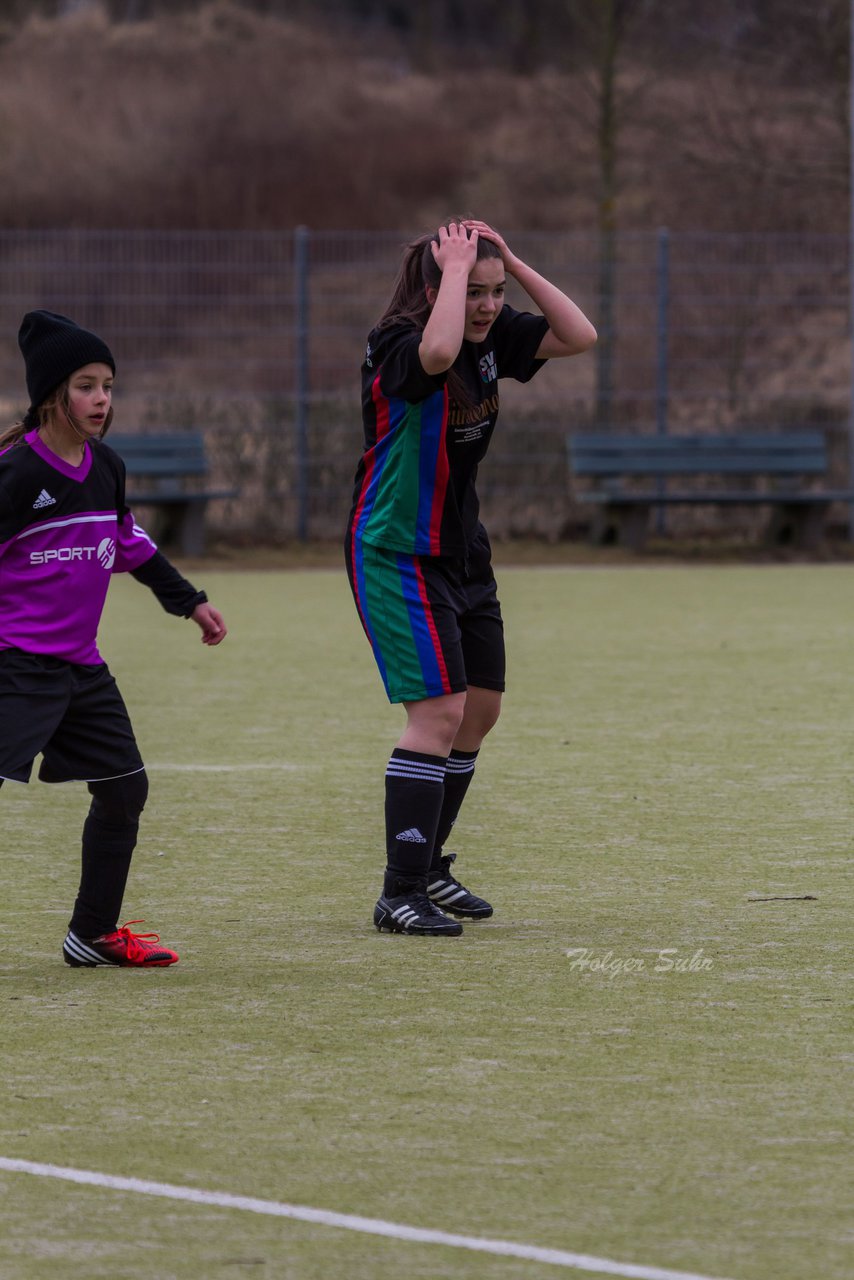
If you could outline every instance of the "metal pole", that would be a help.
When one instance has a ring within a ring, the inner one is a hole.
[[[656,370],[656,428],[659,435],[667,434],[668,424],[669,390],[668,386],[669,308],[669,232],[667,228],[660,228],[658,232],[657,251],[657,347]]]
[[[668,430],[669,386],[668,388],[669,320],[669,232],[667,228],[659,228],[657,240],[657,296],[656,389],[656,430],[658,435],[666,435]],[[663,505],[656,509],[656,527],[659,534],[665,531],[665,509]],[[664,492],[664,479],[659,477],[657,483],[658,493]]]
[[[298,504],[297,535],[300,542],[308,541],[309,524],[309,289],[310,231],[305,225],[295,228],[294,242],[296,366],[295,373],[295,418]]]
[[[848,432],[849,492],[854,492],[854,0],[850,0],[849,9],[849,240],[848,244],[849,262],[849,340],[851,347],[851,361],[849,395],[849,427]],[[854,541],[854,501],[849,506],[849,540]]]

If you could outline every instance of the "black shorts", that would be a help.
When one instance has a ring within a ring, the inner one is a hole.
[[[50,656],[29,654],[14,648],[0,650],[0,778],[28,783],[36,754],[44,754],[38,777],[46,782],[106,780],[140,771],[143,765],[126,708],[115,681],[105,664],[77,665]]]
[[[502,692],[505,687],[505,647],[500,605],[484,534],[485,547],[477,547],[468,563],[449,557],[414,556],[368,545],[356,539],[354,563],[349,542],[347,549],[348,571],[357,607],[390,701],[409,702],[465,691],[470,685]]]

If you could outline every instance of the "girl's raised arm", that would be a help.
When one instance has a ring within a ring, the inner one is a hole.
[[[465,307],[469,275],[476,262],[478,234],[476,228],[468,231],[464,225],[453,223],[439,228],[438,241],[431,244],[434,259],[442,274],[438,290],[428,289],[427,293],[432,309],[423,332],[419,352],[420,362],[427,373],[433,375],[447,371],[458,357],[462,344],[465,325]]]
[[[578,354],[592,347],[598,337],[595,328],[576,304],[558,288],[513,254],[501,236],[487,224],[480,221],[471,220],[463,223],[469,230],[493,242],[500,250],[506,272],[518,282],[542,313],[549,325],[549,331],[545,335],[536,353],[538,359],[558,358]]]

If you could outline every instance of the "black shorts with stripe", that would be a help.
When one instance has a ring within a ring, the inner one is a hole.
[[[409,702],[465,691],[470,685],[502,692],[505,687],[505,648],[501,610],[489,555],[489,546],[485,533],[466,561],[449,557],[415,556],[369,545],[355,539],[347,543],[347,569],[356,604],[390,701]]]
[[[106,664],[81,665],[44,655],[30,654],[14,648],[0,649],[0,778],[28,783],[36,755],[43,754],[38,776],[44,782],[98,781],[138,772],[144,767],[124,701]]]

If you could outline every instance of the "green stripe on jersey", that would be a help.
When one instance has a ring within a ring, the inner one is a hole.
[[[402,550],[415,551],[420,490],[421,410],[419,403],[407,407],[388,450],[368,520],[361,536],[373,541],[381,539],[387,544]]]
[[[385,682],[390,699],[394,701],[415,701],[428,697],[421,665],[412,631],[407,603],[404,598],[396,552],[374,547],[363,542],[362,547],[366,612],[374,648],[381,656],[385,671]]]

